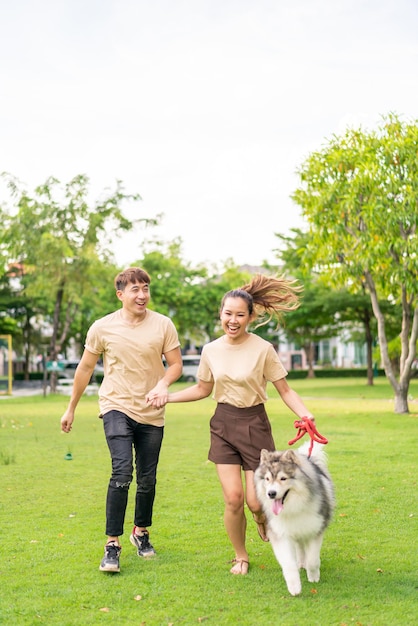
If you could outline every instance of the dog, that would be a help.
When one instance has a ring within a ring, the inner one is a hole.
[[[254,475],[256,492],[266,518],[267,535],[272,546],[275,556],[281,567],[288,590],[292,596],[300,595],[302,589],[299,569],[305,568],[309,582],[318,582],[320,578],[320,553],[324,533],[331,521],[335,505],[335,492],[333,483],[327,468],[327,458],[322,444],[315,443],[310,457],[308,459],[308,449],[310,444],[306,443],[296,450],[288,449],[284,451],[261,451],[260,463]]]

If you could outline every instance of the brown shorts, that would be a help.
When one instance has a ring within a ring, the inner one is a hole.
[[[254,470],[259,466],[261,449],[276,450],[271,430],[271,426],[265,410],[264,404],[260,404],[253,407],[241,408],[219,402],[214,414],[210,421],[211,444],[208,456],[209,460],[217,464],[232,464],[241,465],[244,470]]]

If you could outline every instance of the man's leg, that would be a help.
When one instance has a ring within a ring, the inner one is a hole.
[[[130,539],[132,544],[137,547],[138,555],[145,557],[154,556],[155,552],[153,547],[149,541],[149,534],[147,528],[152,525],[153,506],[155,497],[157,468],[164,432],[164,428],[141,424],[138,424],[135,430],[134,443],[135,449],[136,471],[137,485],[134,524],[134,528]]]
[[[106,503],[106,533],[108,537],[105,549],[105,555],[99,568],[103,571],[119,571],[119,557],[121,549],[119,539],[123,532],[130,483],[132,482],[133,466],[132,455],[133,433],[135,422],[119,411],[111,411],[103,416],[103,421],[106,438],[112,460],[112,473],[108,487]]]

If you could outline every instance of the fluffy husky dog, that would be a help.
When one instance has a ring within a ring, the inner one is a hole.
[[[332,481],[327,469],[326,455],[321,444],[315,443],[310,459],[308,456],[309,442],[296,450],[288,449],[284,451],[261,451],[260,464],[255,473],[255,483],[257,495],[267,519],[267,533],[275,555],[281,567],[290,594],[297,595],[301,593],[300,567],[306,569],[309,582],[317,582],[320,578],[320,552],[324,532],[330,522],[335,505],[334,489]]]

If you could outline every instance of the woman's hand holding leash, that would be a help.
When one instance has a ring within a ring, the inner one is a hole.
[[[311,441],[308,453],[308,459],[311,455],[314,441],[323,444],[327,444],[328,440],[318,432],[314,423],[314,418],[303,417],[298,420],[295,420],[294,425],[298,430],[298,433],[296,437],[288,442],[288,445],[292,445],[301,438],[307,433],[309,434]]]

